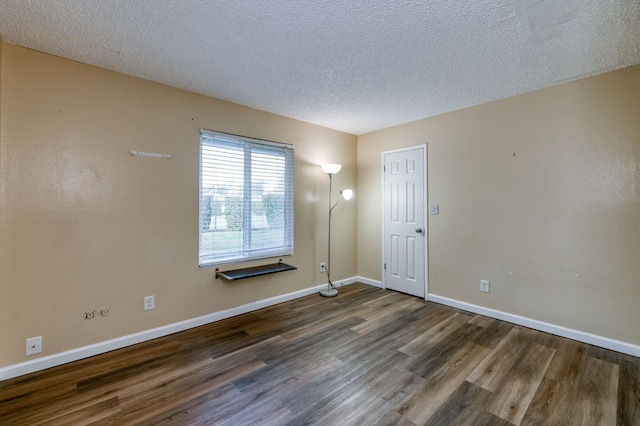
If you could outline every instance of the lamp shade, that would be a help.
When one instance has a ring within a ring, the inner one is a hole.
[[[350,189],[346,189],[341,192],[342,197],[347,201],[351,199],[353,195],[353,190]]]
[[[321,167],[324,173],[329,174],[336,174],[341,170],[342,166],[341,164],[331,163],[327,164],[323,164]]]

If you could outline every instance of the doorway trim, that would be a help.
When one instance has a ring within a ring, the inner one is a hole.
[[[382,195],[381,199],[382,223],[382,253],[381,260],[382,288],[386,290],[385,257],[385,176],[384,167],[386,155],[401,152],[422,148],[424,153],[423,194],[423,205],[424,225],[426,232],[425,238],[423,238],[424,246],[424,300],[428,300],[429,292],[429,251],[428,253],[430,232],[428,218],[429,214],[428,205],[428,196],[429,192],[428,185],[428,143],[413,145],[385,151],[381,152],[381,165],[380,169],[381,177],[381,191]]]

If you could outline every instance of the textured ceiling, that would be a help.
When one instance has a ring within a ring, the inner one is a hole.
[[[301,1],[279,0],[0,0],[0,34],[7,42],[293,118],[352,133],[360,134],[640,63],[640,0],[305,0]]]

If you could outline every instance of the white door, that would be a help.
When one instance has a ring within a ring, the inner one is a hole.
[[[412,148],[383,153],[384,169],[383,167],[384,197],[383,262],[384,287],[424,298],[426,293],[426,257],[427,227],[425,211],[426,199],[426,146]]]

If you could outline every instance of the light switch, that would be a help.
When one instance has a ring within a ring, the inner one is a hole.
[[[430,214],[433,215],[438,215],[439,213],[439,205],[430,205]]]

